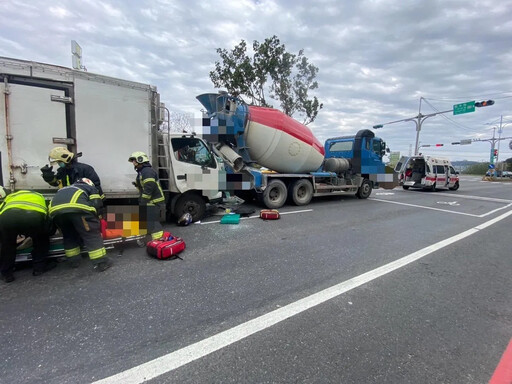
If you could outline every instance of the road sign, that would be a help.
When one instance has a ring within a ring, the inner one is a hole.
[[[488,168],[489,166],[489,169],[494,169],[495,167],[495,165],[493,164],[489,164]]]
[[[469,101],[469,102],[453,105],[453,115],[455,115],[473,112],[475,111],[475,101]]]

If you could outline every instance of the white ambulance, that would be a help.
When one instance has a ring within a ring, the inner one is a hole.
[[[444,158],[420,155],[420,156],[407,157],[403,156],[396,165],[395,171],[399,173],[399,184],[403,186],[403,189],[416,188],[421,188],[427,190],[434,191],[437,189],[444,189],[457,190],[459,187],[459,173],[453,167],[450,161]]]

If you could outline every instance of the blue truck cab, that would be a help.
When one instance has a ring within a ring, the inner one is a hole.
[[[383,140],[375,136],[373,132],[369,130],[360,130],[356,135],[350,136],[345,136],[327,139],[325,143],[325,158],[344,158],[350,160],[352,173],[367,175],[385,173],[385,165],[382,161],[382,158],[389,150]]]

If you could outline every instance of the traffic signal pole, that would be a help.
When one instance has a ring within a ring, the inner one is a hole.
[[[416,138],[414,155],[417,156],[419,152],[419,138],[422,125],[425,120],[430,117],[445,113],[453,112],[453,109],[448,110],[429,114],[425,115],[421,113],[421,102],[424,97],[420,97],[419,112],[417,116],[410,118],[393,121],[378,125],[373,126],[374,129],[378,129],[381,128],[385,125],[392,124],[400,122],[406,122],[411,121],[415,123],[416,129]]]
[[[417,116],[410,118],[393,121],[373,126],[373,129],[377,129],[381,128],[385,125],[401,122],[413,121],[416,126],[416,134],[415,151],[414,155],[417,156],[419,151],[419,139],[421,128],[423,123],[427,118],[441,114],[452,112],[456,115],[470,112],[474,112],[475,107],[484,107],[494,105],[494,100],[486,100],[478,102],[472,101],[464,103],[454,105],[452,109],[424,115],[421,112],[421,103],[424,98],[420,96],[419,111]]]

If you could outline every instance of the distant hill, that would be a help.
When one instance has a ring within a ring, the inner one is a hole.
[[[481,162],[475,161],[462,160],[460,161],[453,161],[452,164],[453,166],[458,167],[466,167],[472,165],[478,164]]]

